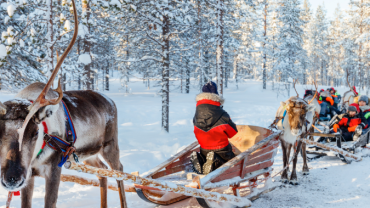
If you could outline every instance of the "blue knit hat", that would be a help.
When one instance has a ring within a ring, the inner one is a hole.
[[[209,93],[213,93],[218,95],[217,87],[216,83],[215,83],[211,81],[207,83],[203,86],[202,91],[202,92]]]
[[[369,98],[365,95],[361,95],[359,99],[359,101],[364,101],[366,104],[367,106],[369,103]]]

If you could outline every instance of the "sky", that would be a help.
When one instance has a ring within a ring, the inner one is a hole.
[[[334,17],[334,13],[338,3],[339,3],[342,10],[347,8],[350,1],[351,0],[309,0],[310,2],[313,13],[315,12],[318,6],[323,4],[324,1],[325,3],[325,7],[327,11],[327,17],[330,18]]]

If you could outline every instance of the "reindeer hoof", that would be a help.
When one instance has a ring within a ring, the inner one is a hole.
[[[294,185],[299,185],[298,181],[296,180],[291,180],[290,179],[289,184]]]
[[[302,174],[305,175],[309,175],[309,171],[305,170],[307,171],[302,171]]]
[[[288,183],[288,179],[280,179],[280,182],[283,183],[287,184]]]

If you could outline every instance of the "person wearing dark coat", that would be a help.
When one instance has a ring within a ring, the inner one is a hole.
[[[195,115],[193,119],[194,129],[194,133],[200,145],[200,153],[194,151],[191,155],[191,160],[193,164],[194,171],[200,174],[207,174],[216,169],[229,160],[235,157],[228,139],[233,137],[237,132],[237,128],[226,111],[222,107],[224,99],[218,95],[217,86],[214,82],[210,81],[202,87],[202,92],[195,97],[197,102]]]

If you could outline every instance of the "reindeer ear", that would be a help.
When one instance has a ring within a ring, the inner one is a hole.
[[[2,103],[0,101],[0,115],[5,115],[7,111],[7,107]]]
[[[284,107],[286,106],[286,103],[281,101],[280,104],[283,108]]]
[[[306,108],[307,111],[314,111],[315,110],[315,106],[313,105],[308,105]]]
[[[51,117],[51,116],[56,114],[56,113],[59,108],[59,104],[55,105],[49,105],[39,109],[35,115],[34,118],[36,123],[40,123],[46,119],[46,118]]]

